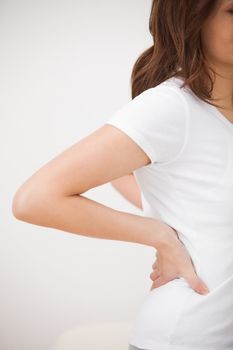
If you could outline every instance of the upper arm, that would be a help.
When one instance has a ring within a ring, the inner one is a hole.
[[[139,168],[155,162],[166,162],[172,160],[181,150],[184,143],[186,132],[186,111],[181,97],[171,89],[157,87],[146,90],[115,112],[111,118],[102,126],[64,151],[46,164],[28,179],[25,184],[26,188],[40,189],[44,188],[48,191],[58,194],[69,195],[76,194],[80,194],[88,190],[128,174]]]
[[[132,172],[136,169],[150,163],[150,160],[146,154],[135,142],[119,129],[110,125],[104,125],[76,143],[72,145],[43,166],[24,183],[23,187],[31,188],[34,192],[36,189],[39,191],[43,190],[65,195],[80,194],[90,189],[111,181],[115,179],[123,176]]]

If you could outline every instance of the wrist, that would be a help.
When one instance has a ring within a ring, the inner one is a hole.
[[[153,218],[152,219],[154,222],[151,227],[152,229],[152,233],[151,231],[152,237],[152,245],[155,249],[159,249],[169,247],[175,244],[179,241],[179,238],[176,232],[176,230],[171,227],[167,224],[160,220]]]

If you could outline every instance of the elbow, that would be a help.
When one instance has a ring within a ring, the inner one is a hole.
[[[18,189],[14,195],[13,197],[11,210],[14,217],[19,220],[22,220],[25,214],[26,208],[25,209],[25,204],[27,201],[25,203],[25,198],[26,194],[24,190]]]
[[[18,189],[14,195],[12,202],[12,206],[11,210],[14,217],[19,220],[27,222],[32,223],[36,222],[39,216],[42,217],[46,211],[46,206],[48,202],[48,195],[43,194],[44,191],[37,190],[30,190],[27,186],[23,186]]]
[[[12,213],[15,218],[19,220],[26,221],[28,220],[31,215],[32,209],[32,200],[31,195],[27,189],[22,187],[18,189],[14,195],[12,202]]]

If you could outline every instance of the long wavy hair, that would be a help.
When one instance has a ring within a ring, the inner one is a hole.
[[[141,54],[135,62],[131,75],[131,94],[133,98],[145,90],[155,86],[172,77],[178,76],[182,78],[184,82],[181,87],[189,86],[193,93],[202,100],[217,107],[224,108],[212,102],[215,100],[211,95],[214,83],[213,79],[216,72],[209,66],[203,50],[201,35],[201,30],[204,23],[214,10],[219,0],[153,0],[152,3],[149,21],[149,30],[153,38],[153,45]],[[212,78],[208,69],[213,73]]]

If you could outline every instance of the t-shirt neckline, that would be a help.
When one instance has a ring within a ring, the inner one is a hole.
[[[228,126],[233,129],[233,123],[229,120],[228,120],[226,116],[222,115],[224,114],[220,112],[218,108],[210,104],[209,104],[206,102],[207,107],[209,108],[215,113],[216,117]]]

